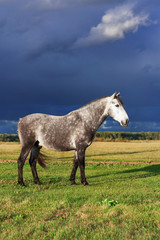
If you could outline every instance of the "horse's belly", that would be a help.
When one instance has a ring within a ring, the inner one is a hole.
[[[39,136],[38,139],[40,147],[41,146],[45,147],[45,148],[57,151],[66,151],[75,150],[76,148],[73,140],[72,139],[64,138],[63,137],[60,141],[57,137],[57,141],[56,138],[49,139],[45,138],[45,140],[43,137]]]

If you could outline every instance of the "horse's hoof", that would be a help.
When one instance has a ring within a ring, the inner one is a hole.
[[[35,181],[34,183],[38,185],[42,185],[43,184],[39,181]]]
[[[26,186],[23,181],[18,181],[18,183],[17,184],[23,187],[27,187]]]
[[[76,182],[75,181],[71,181],[71,185],[76,185]]]
[[[90,183],[86,182],[81,183],[85,186],[89,186],[89,184]]]

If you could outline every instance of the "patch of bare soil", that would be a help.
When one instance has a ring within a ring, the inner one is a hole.
[[[96,165],[100,164],[104,165],[109,164],[124,164],[128,165],[126,164],[130,165],[128,164],[135,165],[144,165],[149,164],[156,165],[160,164],[160,162],[149,161],[143,162],[137,161],[133,162],[135,161],[86,161],[87,164],[98,164]],[[71,163],[74,161],[59,161],[55,160],[57,161],[46,161],[46,163],[49,162],[56,163],[54,164],[59,163]],[[0,163],[9,162],[9,163],[13,162],[14,163],[18,161],[16,160],[4,160],[0,159]]]

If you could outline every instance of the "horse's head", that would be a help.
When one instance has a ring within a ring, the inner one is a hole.
[[[109,116],[113,118],[113,119],[117,121],[122,125],[120,126],[126,127],[128,125],[129,121],[128,115],[127,114],[123,106],[123,104],[120,98],[120,93],[116,94],[115,92],[110,98],[109,96],[110,100],[110,103],[108,111]]]

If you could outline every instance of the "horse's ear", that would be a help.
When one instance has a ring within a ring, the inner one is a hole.
[[[111,97],[111,99],[114,99],[116,96],[117,92],[115,92]]]
[[[120,91],[118,94],[115,95],[118,97],[120,96]]]

